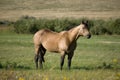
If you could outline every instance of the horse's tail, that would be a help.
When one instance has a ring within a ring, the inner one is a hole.
[[[41,58],[43,62],[45,62],[44,57],[46,51],[44,47],[41,45],[39,51],[40,51],[39,54],[41,57],[39,58]]]
[[[41,42],[41,39],[43,35],[44,31],[44,30],[45,29],[41,30],[35,33],[34,38],[33,36],[34,44],[38,46],[37,47],[36,50],[37,48],[36,52],[39,56],[39,59],[41,59],[43,63],[44,61],[45,63],[44,57],[44,53],[45,55],[46,50],[43,46]]]

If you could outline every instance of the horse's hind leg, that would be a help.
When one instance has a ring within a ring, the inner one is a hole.
[[[43,67],[42,62],[42,56],[40,52],[39,54],[39,61],[40,69],[44,68]]]
[[[46,51],[44,47],[41,45],[40,44],[39,51],[39,61],[40,69],[43,68],[42,62],[45,62],[44,57]]]
[[[41,55],[42,58],[42,61],[45,62],[44,58],[45,52],[46,54],[46,50],[41,44],[41,49],[40,49],[42,57]]]
[[[34,58],[36,66],[36,70],[38,68],[38,64],[39,54],[39,46],[36,46],[35,44],[35,57]]]
[[[36,69],[38,69],[38,58],[39,56],[35,54],[34,60],[35,58]]]

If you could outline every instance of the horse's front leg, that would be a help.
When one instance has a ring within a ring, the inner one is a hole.
[[[60,68],[62,71],[62,68],[64,64],[65,52],[62,52],[60,64]]]
[[[73,57],[73,53],[74,52],[68,54],[68,69],[70,70],[72,57]]]

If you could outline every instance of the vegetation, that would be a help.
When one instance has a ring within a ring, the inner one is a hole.
[[[11,33],[11,35],[6,33],[4,34],[0,34],[0,78],[4,80],[8,79],[21,80],[21,79],[24,80],[28,79],[29,80],[33,80],[33,79],[37,80],[41,79],[42,80],[66,80],[73,80],[73,79],[77,80],[81,79],[82,80],[92,80],[90,79],[97,80],[102,80],[106,79],[113,80],[119,80],[120,78],[120,66],[119,59],[120,59],[119,55],[120,49],[119,50],[120,44],[120,37],[119,35],[105,36],[92,36],[92,38],[88,40],[88,39],[80,37],[80,38],[77,43],[78,43],[78,46],[75,52],[72,62],[71,70],[69,71],[67,68],[67,57],[66,55],[65,64],[63,68],[63,71],[60,71],[59,66],[60,59],[60,55],[58,54],[51,53],[47,52],[45,56],[46,63],[45,61],[44,65],[44,69],[42,70],[37,70],[35,69],[34,58],[34,48],[32,40],[33,35],[31,34],[19,34]]]
[[[99,19],[95,20],[97,19],[94,20],[83,18],[84,19],[80,18],[81,19],[68,18],[52,19],[37,19],[33,17],[25,16],[22,17],[22,18],[16,21],[14,25],[15,31],[15,32],[20,33],[34,33],[40,29],[44,28],[48,28],[54,31],[55,31],[59,32],[63,30],[67,30],[80,24],[82,20],[88,20],[89,22],[90,29],[92,34],[98,35],[105,34],[120,34],[120,18],[114,19],[105,20]]]
[[[120,44],[120,0],[65,0],[0,0],[0,56],[0,80],[120,80]],[[34,33],[40,29],[44,28],[48,28],[54,31],[58,32],[63,30],[67,30],[78,25],[83,20],[88,20],[89,22],[90,29],[91,33],[96,35],[92,35],[92,38],[88,40],[88,39],[80,37],[78,41],[78,46],[73,57],[72,62],[71,70],[69,71],[67,68],[67,58],[66,56],[65,63],[63,70],[64,71],[60,71],[59,66],[60,60],[60,56],[61,55],[48,52],[46,53],[45,58],[46,62],[44,64],[44,69],[42,70],[37,70],[35,69],[34,58],[34,48],[32,40],[33,36],[33,32]],[[28,15],[26,16],[23,15]],[[34,16],[32,17],[29,16]]]
[[[104,0],[100,1],[101,0],[81,0],[77,1],[79,0],[74,0],[74,3],[73,0],[68,0],[70,1],[66,0],[62,1],[58,0],[49,0],[43,1],[45,0],[33,0],[35,1],[29,0],[30,1],[26,0],[17,1],[15,0],[1,0],[0,5],[0,9],[3,10],[7,10],[5,9],[10,10],[37,10],[35,9],[40,10],[46,10],[44,9],[51,10],[68,10],[72,11],[75,10],[75,11],[82,10],[92,10],[96,11],[94,10],[98,11],[101,10],[99,11],[112,10],[120,10],[120,4],[119,6],[120,1],[118,0],[112,0],[108,1]]]

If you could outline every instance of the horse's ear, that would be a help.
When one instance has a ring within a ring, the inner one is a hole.
[[[84,24],[84,23],[83,19],[81,23]]]
[[[82,19],[82,24],[88,24],[88,20],[84,21]]]
[[[88,24],[88,20],[86,20],[85,23]]]

